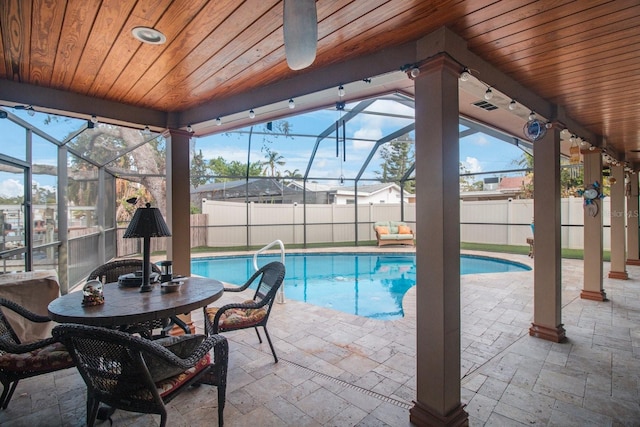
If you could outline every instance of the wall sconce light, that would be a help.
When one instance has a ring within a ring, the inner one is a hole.
[[[187,132],[192,133],[193,133],[193,129],[191,125],[189,125],[191,124],[187,125],[186,130]]]
[[[97,116],[96,115],[92,115],[90,120],[93,124],[97,124],[98,122]]]
[[[493,97],[493,93],[490,87],[489,86],[485,92],[484,97],[485,100],[491,100]]]
[[[255,118],[255,113],[253,109],[252,108],[249,112],[249,118],[251,119]]]
[[[414,79],[418,77],[420,73],[420,69],[417,67],[413,67],[410,72],[410,77]]]
[[[291,98],[288,102],[288,108],[290,109],[294,109],[295,107],[295,103],[293,99]]]
[[[512,99],[509,104],[508,107],[509,110],[511,111],[515,111],[517,107],[517,103],[516,103],[515,99]]]
[[[149,126],[145,126],[143,130],[142,129],[142,134],[146,136],[152,135],[151,134],[151,132]]]
[[[471,71],[467,68],[465,67],[463,71],[460,75],[460,80],[464,82],[468,81],[471,76],[472,76]]]
[[[532,111],[531,111],[528,117],[528,118],[530,121],[535,119],[536,117],[534,112]]]
[[[216,125],[217,126],[221,126],[222,122],[221,118],[219,117],[217,117],[215,121]]]
[[[338,95],[339,97],[343,97],[345,94],[345,90],[343,86],[341,84],[338,89]]]

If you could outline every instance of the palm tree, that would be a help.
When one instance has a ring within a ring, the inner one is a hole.
[[[290,181],[283,181],[284,184],[288,184],[288,182],[291,182],[296,179],[302,178],[302,176],[299,169],[294,169],[293,171],[289,170],[285,170],[284,173],[284,177],[290,179]]]
[[[275,172],[276,165],[280,166],[284,166],[286,162],[284,161],[284,157],[280,155],[274,151],[268,150],[265,156],[267,160],[263,163],[269,168],[271,172],[270,176],[274,177],[276,175]]]

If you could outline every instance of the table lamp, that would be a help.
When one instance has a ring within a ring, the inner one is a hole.
[[[140,287],[140,292],[148,292],[152,290],[150,282],[151,267],[150,262],[150,237],[163,237],[172,236],[158,208],[151,208],[150,203],[146,203],[146,207],[137,209],[122,238],[143,238],[143,270],[142,283]]]

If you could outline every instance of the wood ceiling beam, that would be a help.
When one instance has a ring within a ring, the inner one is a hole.
[[[486,84],[535,112],[537,116],[550,121],[556,121],[567,127],[570,131],[593,145],[602,146],[602,140],[595,134],[567,115],[563,108],[548,101],[522,85],[487,62],[469,50],[466,41],[446,27],[441,27],[418,41],[419,57],[424,60],[439,54],[445,53],[452,57],[455,61],[461,64],[461,72],[465,67],[472,70],[472,75]]]
[[[170,125],[177,127],[181,127],[191,123],[199,123],[230,115],[293,98],[349,83],[399,70],[402,65],[414,62],[415,58],[415,43],[411,42],[394,48],[382,49],[373,54],[301,73],[292,78],[261,87],[248,93],[240,94],[226,98],[217,98],[192,109],[171,115]]]
[[[0,87],[0,103],[8,106],[19,105],[32,105],[36,111],[43,112],[84,119],[90,119],[93,114],[101,121],[107,123],[134,128],[148,126],[155,131],[161,131],[166,128],[167,120],[167,113],[133,106],[117,102],[93,98],[85,95],[49,88],[11,81],[3,81]]]

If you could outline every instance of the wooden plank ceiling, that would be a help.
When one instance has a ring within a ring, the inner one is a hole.
[[[522,86],[566,111],[567,115],[629,160],[639,159],[640,143],[640,3],[636,0],[595,1],[533,0],[318,0],[318,52],[313,66],[296,72],[287,67],[282,40],[282,0],[1,0],[0,5],[0,87],[10,81],[24,86],[24,98],[14,95],[0,100],[3,105],[29,104],[46,109],[49,101],[33,88],[53,88],[67,93],[165,113],[184,114],[236,97],[239,101],[261,88],[323,70],[415,41],[445,25],[466,41],[470,51]],[[131,29],[138,26],[154,27],[166,35],[168,42],[162,45],[142,44],[131,36]],[[247,108],[249,104],[228,103],[226,112]],[[282,99],[302,95],[297,87],[297,93],[282,93]],[[378,89],[381,93],[394,89],[387,83]],[[389,68],[398,69],[403,64],[389,64]],[[408,85],[406,78],[396,89]],[[212,110],[210,121],[219,114]],[[77,113],[69,102],[69,112]],[[492,86],[500,91],[499,82]]]

